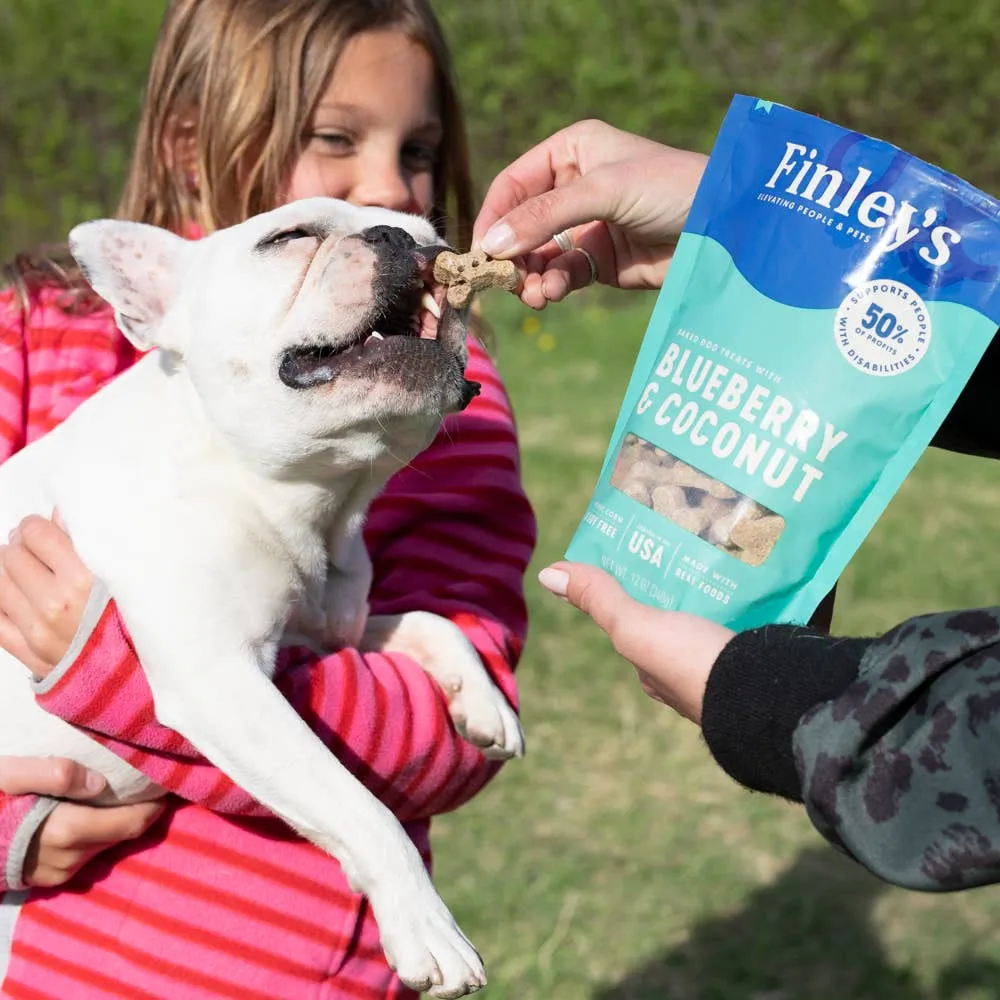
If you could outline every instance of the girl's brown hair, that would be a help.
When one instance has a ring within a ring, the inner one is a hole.
[[[235,224],[278,205],[282,188],[298,156],[311,119],[346,42],[360,33],[376,30],[397,30],[425,46],[434,63],[443,136],[435,169],[432,221],[455,246],[465,248],[471,235],[474,208],[466,133],[449,53],[441,27],[427,0],[170,0],[152,57],[134,148],[117,217],[156,225],[181,233],[193,225],[205,233]],[[85,290],[82,278],[63,247],[62,253],[21,254],[4,270],[22,293],[38,282]]]

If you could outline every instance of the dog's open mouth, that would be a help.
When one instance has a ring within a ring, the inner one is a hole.
[[[446,330],[459,320],[446,302],[444,286],[434,281],[432,274],[432,264],[428,261],[416,274],[412,283],[397,294],[370,326],[349,339],[335,344],[314,343],[287,349],[281,356],[279,377],[286,386],[296,389],[305,389],[331,382],[346,369],[360,361],[378,361],[388,341],[393,338],[439,341],[439,331]]]

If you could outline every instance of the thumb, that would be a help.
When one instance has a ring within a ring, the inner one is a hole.
[[[494,222],[481,239],[480,248],[491,256],[501,258],[526,254],[548,243],[556,233],[587,223],[598,221],[612,221],[616,200],[614,185],[602,181],[603,169],[599,168],[592,173],[576,179],[565,185],[528,198]]]
[[[9,795],[32,794],[59,798],[88,799],[103,791],[106,786],[106,781],[103,776],[71,760],[63,758],[8,757],[0,757],[0,790]]]
[[[572,563],[557,563],[539,572],[539,582],[552,593],[565,599],[587,615],[614,640],[622,628],[625,619],[630,615],[635,604],[612,575],[595,567]]]

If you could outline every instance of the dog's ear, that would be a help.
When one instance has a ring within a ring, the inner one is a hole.
[[[123,334],[140,350],[145,351],[155,347],[182,354],[185,346],[176,323],[163,322],[178,290],[188,248],[186,241],[164,229],[141,223],[106,219],[83,223],[72,229],[69,235],[69,249],[90,285],[114,309],[116,321]]]

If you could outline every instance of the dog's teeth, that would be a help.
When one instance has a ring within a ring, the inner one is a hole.
[[[441,319],[441,312],[440,308],[430,292],[426,291],[423,294],[421,301],[422,306],[425,308],[437,319]]]
[[[369,339],[382,340],[385,338],[381,333],[377,331],[373,331]]]

